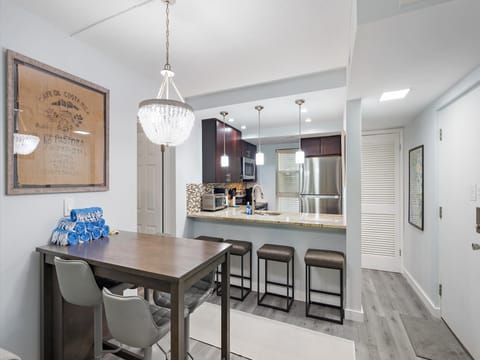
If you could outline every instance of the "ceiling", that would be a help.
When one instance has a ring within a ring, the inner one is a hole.
[[[259,100],[265,107],[262,120],[265,136],[298,133],[294,99],[305,96],[312,123],[305,124],[305,132],[330,131],[341,123],[345,99],[363,98],[363,129],[395,128],[403,126],[463,76],[480,64],[480,0],[357,0],[358,16],[354,48],[350,48],[352,0],[299,0],[295,1],[259,0],[177,0],[171,11],[171,62],[177,74],[176,82],[184,97],[191,97],[262,84],[350,66],[347,87]],[[78,2],[59,0],[14,0],[20,5],[44,18],[66,33],[71,34],[98,21],[133,7],[131,10],[73,36],[100,50],[146,77],[160,80],[159,72],[164,62],[164,4],[159,0],[85,0]],[[247,124],[246,137],[256,137],[256,101],[198,111],[197,118],[217,116],[220,109],[230,111],[237,126]],[[382,91],[412,88],[406,99],[382,103],[378,101]]]
[[[362,98],[363,125],[364,129],[375,129],[401,127],[411,120],[428,105],[480,63],[480,0],[458,0],[456,1],[437,1],[431,6],[393,16],[388,16],[380,20],[363,24],[358,27],[348,86],[348,98]],[[383,91],[411,88],[411,92],[405,99],[380,103],[379,98]],[[368,3],[379,0],[361,0]]]
[[[297,1],[259,0],[178,0],[171,8],[171,63],[177,75],[176,82],[184,97],[213,92],[342,67],[347,63],[351,0],[301,0]],[[154,0],[74,36],[79,39],[109,54],[128,66],[135,68],[149,78],[156,76],[160,79],[159,73],[164,63],[165,22],[164,18],[165,4],[159,0]],[[21,5],[43,17],[67,33],[71,34],[101,19],[145,1],[141,0],[84,0],[75,2],[62,0],[15,0]]]
[[[222,110],[230,112],[226,119],[235,119],[228,124],[242,131],[242,138],[250,139],[258,137],[258,112],[253,108],[257,105],[265,106],[261,114],[261,138],[286,137],[293,134],[298,135],[298,106],[294,101],[298,99],[304,99],[305,103],[302,107],[306,112],[302,113],[302,135],[310,135],[329,132],[340,132],[343,124],[343,114],[346,98],[346,88],[341,88],[294,95],[238,104],[203,110],[195,112],[197,119],[214,118],[223,119],[219,114]],[[305,122],[307,118],[311,118],[311,122]],[[247,129],[241,129],[242,124]]]

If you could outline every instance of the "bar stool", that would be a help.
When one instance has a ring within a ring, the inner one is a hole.
[[[343,324],[344,320],[344,283],[343,276],[345,265],[345,257],[344,253],[336,251],[312,249],[308,249],[305,255],[306,283],[306,316],[319,319],[333,322]],[[311,267],[323,268],[339,270],[340,274],[340,293],[325,291],[311,288]],[[313,304],[324,306],[340,310],[340,320],[338,320],[322,316],[314,315],[310,314],[310,306]],[[326,303],[311,301],[311,292],[336,296],[340,296],[340,304],[339,306]]]
[[[241,270],[240,274],[230,274],[231,277],[240,278],[241,285],[230,284],[231,287],[237,288],[241,289],[241,293],[240,297],[232,295],[231,294],[230,298],[242,301],[248,296],[252,289],[252,250],[252,243],[247,241],[239,240],[228,239],[224,241],[232,245],[230,252],[231,255],[236,256],[240,256],[241,262]],[[248,253],[249,255],[249,276],[245,276],[244,271],[244,256]],[[249,283],[249,287],[245,287],[244,282],[246,279]]]
[[[294,248],[289,246],[276,245],[272,244],[264,244],[261,248],[257,250],[257,291],[258,293],[257,304],[279,310],[288,312],[289,311],[294,300],[294,280],[295,282],[294,273]],[[268,261],[272,261],[285,263],[287,268],[287,279],[286,284],[277,282],[269,281],[268,278]],[[286,299],[286,306],[285,308],[277,306],[265,304],[263,301],[266,295],[274,296]],[[260,297],[260,259],[265,260],[265,293]],[[275,293],[273,293],[268,291],[268,284],[287,288],[287,296]],[[291,264],[291,273],[292,271],[291,279],[292,281],[290,285],[290,262]],[[290,297],[290,290],[292,290],[292,293]]]

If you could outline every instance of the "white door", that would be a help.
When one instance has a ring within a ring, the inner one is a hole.
[[[362,267],[379,270],[400,272],[400,241],[401,205],[401,190],[400,186],[401,164],[400,131],[395,131],[391,133],[378,133],[364,134],[362,138],[361,201],[361,213]]]
[[[478,160],[480,152],[480,86],[464,95],[438,113],[439,125],[442,130],[442,139],[439,143],[439,203],[442,208],[442,217],[439,222],[440,262],[440,273],[442,286],[441,309],[442,317],[455,334],[475,359],[480,360],[480,250],[474,252],[472,244],[480,244],[480,234],[476,232],[476,210],[480,205],[480,165]]]
[[[137,230],[142,233],[154,234],[161,233],[162,210],[161,185],[161,154],[160,147],[150,142],[146,137],[140,125],[137,128],[137,220]]]

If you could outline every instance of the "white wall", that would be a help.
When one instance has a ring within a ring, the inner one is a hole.
[[[362,123],[361,100],[349,100],[346,104],[344,124],[346,147],[346,172],[345,193],[346,209],[345,213],[347,225],[346,238],[346,256],[347,278],[348,289],[347,296],[347,307],[346,312],[350,316],[348,318],[363,321],[362,295],[361,250],[361,155],[362,133],[361,135]]]
[[[480,66],[455,85],[426,109],[415,119],[405,127],[404,138],[404,165],[406,170],[404,174],[405,212],[403,258],[405,274],[433,312],[439,312],[440,300],[438,295],[439,271],[438,218],[438,163],[437,150],[439,135],[439,130],[437,122],[437,110],[450,102],[475,84],[480,81]],[[408,149],[424,144],[424,231],[421,231],[408,224]]]
[[[148,79],[139,77],[131,71],[118,65],[98,51],[63,33],[36,16],[22,9],[12,1],[0,0],[0,43],[2,54],[0,61],[0,107],[2,111],[2,119],[5,119],[5,48],[10,49],[88,80],[110,89],[110,191],[106,192],[65,194],[5,196],[5,158],[6,120],[0,128],[1,145],[0,150],[0,290],[0,346],[8,348],[17,353],[24,359],[33,360],[39,358],[40,346],[39,320],[40,314],[39,257],[35,250],[36,246],[47,244],[52,229],[63,212],[63,199],[67,196],[73,198],[76,207],[97,205],[103,207],[107,222],[114,228],[136,231],[136,113],[139,100],[155,93],[157,84]]]
[[[265,158],[265,164],[262,166],[257,166],[257,183],[262,186],[265,198],[268,200],[268,206],[269,210],[276,210],[276,150],[281,149],[298,148],[298,143],[290,143],[286,144],[270,144],[262,145],[262,152],[264,152]]]
[[[186,237],[191,234],[190,221],[186,217],[186,185],[190,183],[197,184],[202,183],[202,131],[201,120],[197,117],[191,134],[187,141],[175,149],[176,157],[175,161],[176,165],[176,236]]]

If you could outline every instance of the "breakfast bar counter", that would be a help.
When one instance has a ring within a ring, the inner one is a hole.
[[[187,237],[206,236],[212,236],[227,239],[248,241],[252,243],[252,260],[253,290],[257,290],[257,256],[256,251],[265,244],[289,246],[294,248],[295,278],[295,299],[305,301],[305,280],[304,255],[308,249],[318,249],[340,251],[346,254],[346,222],[344,216],[340,215],[320,214],[307,214],[267,211],[256,211],[254,215],[246,215],[244,206],[211,212],[205,211],[189,212],[183,236]],[[322,283],[325,289],[332,292],[338,291],[338,273],[328,270],[320,274],[315,271],[312,275],[312,283]],[[285,282],[285,265],[277,263],[268,264],[270,280],[280,282]],[[239,257],[235,256],[231,259],[232,273],[239,273],[240,265]],[[347,294],[351,285],[347,276]],[[263,279],[264,275],[262,270],[259,278]],[[232,283],[239,279],[231,278]]]
[[[245,206],[227,208],[219,211],[202,211],[188,214],[189,218],[202,219],[216,221],[239,222],[249,224],[263,224],[278,225],[332,229],[343,231],[346,229],[346,223],[343,215],[321,214],[299,213],[268,211],[257,211],[252,215],[247,215],[245,211]]]

